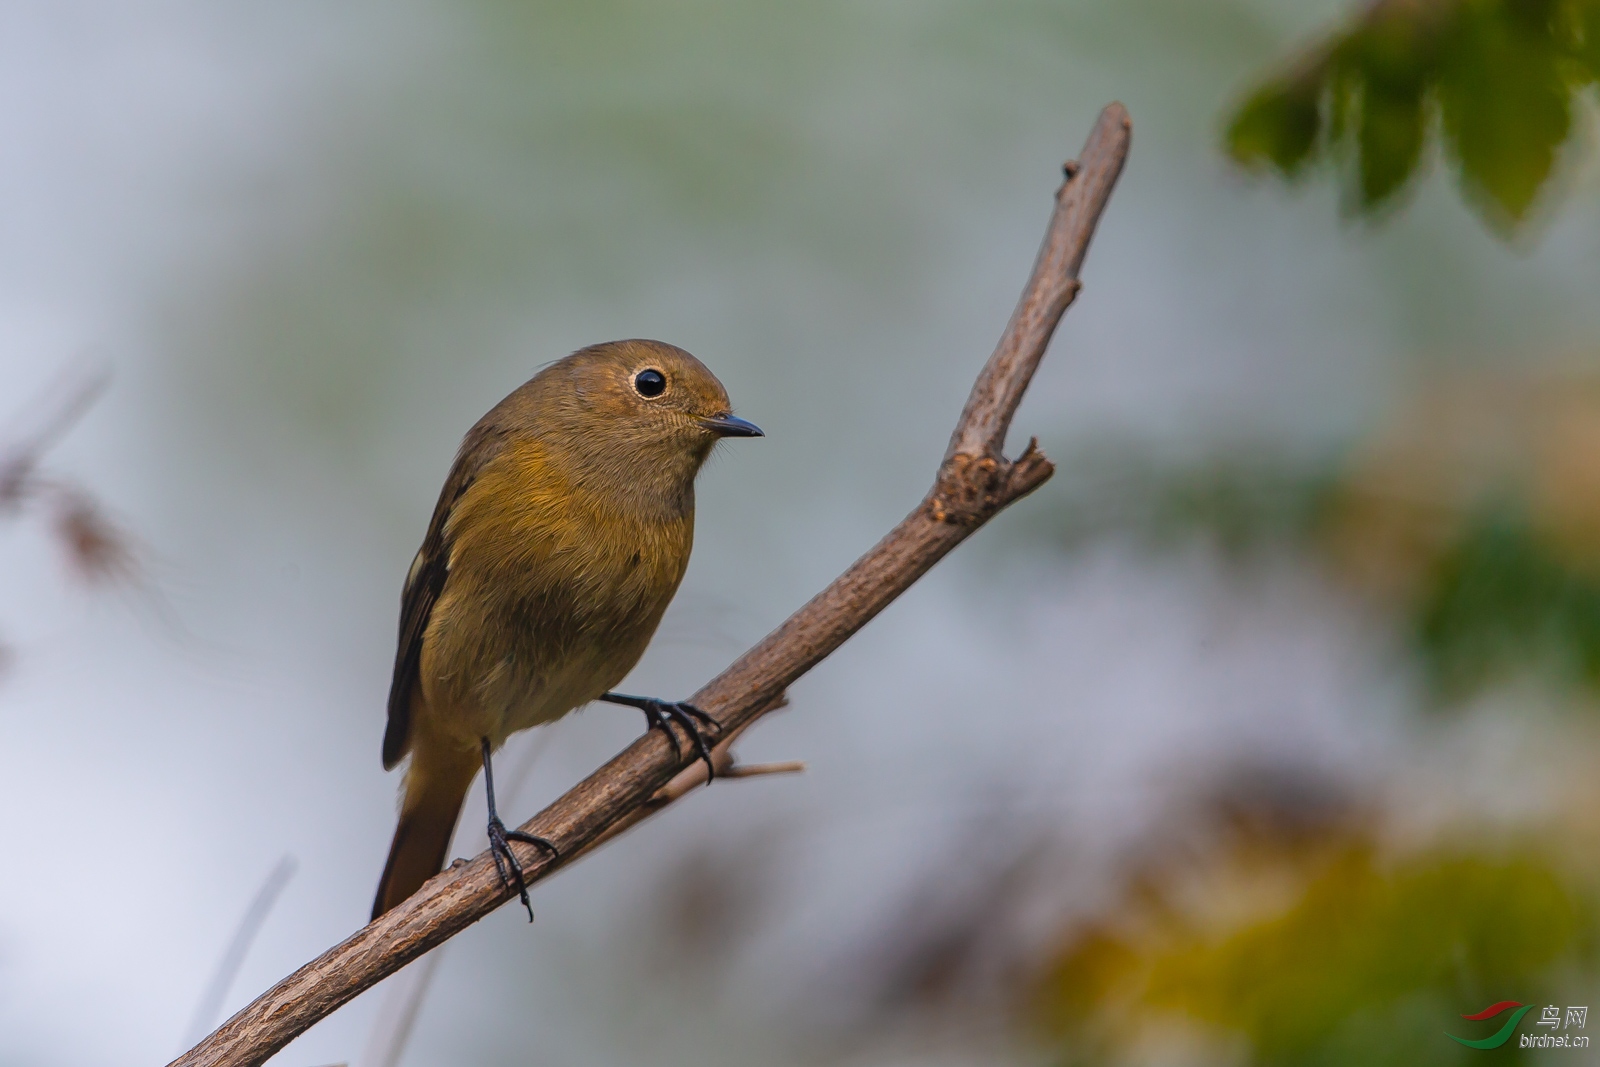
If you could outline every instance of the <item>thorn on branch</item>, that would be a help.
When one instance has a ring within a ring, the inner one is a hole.
[[[720,772],[720,776],[726,778],[747,778],[771,775],[782,775],[803,773],[807,768],[806,762],[799,760],[786,761],[757,764],[743,764],[735,763],[725,771]]]
[[[1075,159],[1069,159],[1063,163],[1062,168],[1065,179],[1069,181],[1073,179],[1079,172],[1081,168],[1080,163]]]
[[[1037,437],[1032,437],[1024,451],[1011,465],[1008,489],[1010,496],[1008,501],[1017,499],[1031,492],[1050,478],[1054,472],[1054,464],[1038,447]]]

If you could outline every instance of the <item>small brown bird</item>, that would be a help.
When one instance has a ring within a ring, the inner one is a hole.
[[[595,699],[641,708],[651,728],[662,728],[678,744],[670,722],[682,724],[710,767],[709,750],[696,720],[707,718],[691,705],[611,693],[641,657],[686,569],[692,547],[695,476],[720,438],[763,436],[756,426],[732,415],[726,390],[704,365],[686,351],[660,341],[630,340],[590,346],[552,364],[500,402],[467,432],[404,585],[398,644],[382,752],[386,770],[410,754],[397,827],[374,903],[373,919],[399,904],[441,869],[466,793],[481,764],[486,776],[491,849],[503,879],[529,904],[520,866],[507,846],[508,838],[555,849],[544,840],[506,830],[496,813],[490,756],[512,733],[554,720]]]

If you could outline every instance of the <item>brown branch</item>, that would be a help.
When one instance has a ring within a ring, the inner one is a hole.
[[[1060,319],[1079,291],[1078,275],[1095,228],[1119,176],[1128,149],[1130,126],[1126,111],[1117,103],[1104,108],[1078,159],[1064,165],[1066,180],[1057,192],[1057,206],[1034,266],[1032,277],[996,349],[977,378],[947,449],[946,466],[959,455],[1000,458],[1009,426]]]
[[[730,741],[780,700],[787,687],[842,644],[978,527],[1047,479],[1054,469],[1032,441],[1014,462],[1001,452],[1009,423],[1061,315],[1078,291],[1077,271],[1129,150],[1130,121],[1121,104],[1105,107],[1076,165],[1069,165],[1034,272],[999,344],[975,384],[931,491],[916,509],[836,580],[690,699],[719,722],[719,757],[731,765]],[[377,982],[461,931],[511,898],[488,853],[451,865],[410,899],[268,990],[171,1067],[258,1066],[301,1032]],[[692,766],[689,745],[678,751],[660,732],[652,730],[521,827],[556,843],[562,851],[558,860],[531,846],[513,844],[530,882],[540,880],[687,792],[705,769]]]

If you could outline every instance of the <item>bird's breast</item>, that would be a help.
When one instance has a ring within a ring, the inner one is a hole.
[[[502,507],[468,505],[452,528],[449,575],[427,633],[422,666],[428,698],[462,729],[498,743],[512,732],[559,717],[617,684],[638,662],[684,574],[692,544],[692,511],[680,516],[645,518],[587,493],[570,491],[560,494],[498,495]]]

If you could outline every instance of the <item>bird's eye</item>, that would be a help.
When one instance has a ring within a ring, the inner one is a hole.
[[[648,368],[639,372],[634,379],[634,385],[637,392],[645,398],[654,398],[659,396],[666,390],[666,379],[662,372],[653,368]]]

